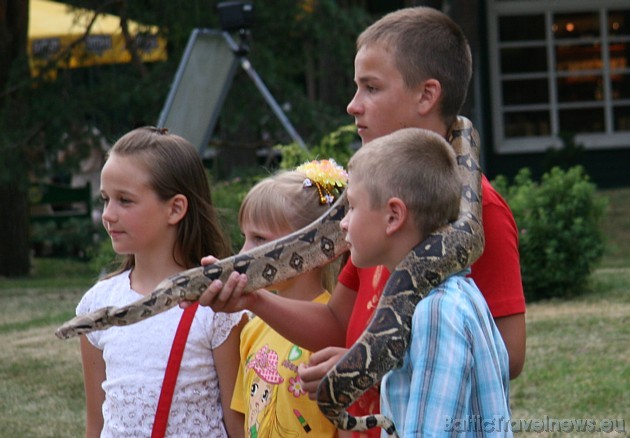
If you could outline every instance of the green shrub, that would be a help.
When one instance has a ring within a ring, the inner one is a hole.
[[[333,159],[345,168],[353,152],[352,144],[357,141],[358,137],[356,133],[356,129],[354,125],[344,125],[324,137],[319,144],[313,146],[307,151],[301,148],[295,143],[287,145],[279,145],[275,147],[282,152],[282,159],[280,165],[280,169],[292,169],[308,161],[315,159]]]
[[[94,239],[94,227],[90,218],[70,218],[58,224],[53,219],[40,222],[36,222],[32,224],[31,229],[30,242],[36,256],[61,257],[76,257],[82,259],[87,259],[95,244]]]
[[[530,301],[554,297],[565,297],[585,292],[588,278],[594,266],[603,254],[604,241],[600,226],[606,206],[606,199],[596,197],[596,187],[589,179],[581,166],[575,166],[566,171],[556,167],[544,174],[540,183],[532,182],[530,170],[526,168],[521,170],[515,178],[514,184],[509,187],[505,177],[500,176],[492,183],[505,198],[511,208],[519,230],[519,247],[523,282],[526,298]]]

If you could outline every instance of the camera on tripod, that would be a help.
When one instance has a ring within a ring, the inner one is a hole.
[[[217,4],[217,8],[219,16],[220,25],[222,30],[230,32],[234,31],[243,32],[247,31],[254,25],[253,5],[252,3],[236,1],[228,1]]]
[[[280,121],[293,141],[303,149],[307,150],[303,140],[294,128],[246,56],[250,52],[251,28],[254,24],[253,6],[252,2],[226,1],[217,4],[217,11],[221,29],[193,29],[163,108],[157,125],[186,138],[199,149],[200,154],[204,154],[216,125],[222,105],[231,85],[238,65],[245,71]],[[238,33],[238,42],[234,39],[232,33]]]

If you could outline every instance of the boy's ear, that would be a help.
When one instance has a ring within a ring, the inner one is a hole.
[[[387,216],[386,235],[390,236],[395,233],[402,228],[406,221],[408,217],[408,211],[405,203],[400,199],[400,198],[395,197],[388,199],[387,206]]]
[[[188,201],[186,197],[182,194],[176,194],[170,201],[169,224],[176,224],[181,221],[187,212],[188,206]]]
[[[420,85],[419,96],[419,100],[418,102],[419,106],[418,110],[421,115],[425,115],[431,112],[435,108],[437,108],[441,95],[441,85],[439,81],[435,79],[428,79]]]

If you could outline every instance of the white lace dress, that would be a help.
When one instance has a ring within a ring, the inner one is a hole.
[[[94,346],[102,351],[106,366],[106,379],[103,384],[106,397],[103,407],[104,426],[101,437],[150,437],[165,370],[174,336],[183,311],[177,307],[132,325],[91,332],[86,336]],[[196,312],[182,360],[172,403],[167,432],[167,437],[222,437],[227,436],[222,420],[223,416],[217,377],[212,350],[223,343],[234,326],[240,321],[242,314],[215,313],[209,308],[200,306]],[[142,297],[130,288],[129,271],[94,284],[77,305],[76,315],[88,313],[106,306],[121,307]]]

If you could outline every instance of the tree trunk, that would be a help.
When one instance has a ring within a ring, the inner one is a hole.
[[[29,0],[0,0],[0,90],[4,91],[9,77],[9,73],[13,63],[18,57],[26,55],[26,49],[28,30]]]
[[[19,276],[28,275],[30,267],[29,240],[29,219],[25,169],[22,165],[24,161],[23,150],[14,146],[8,131],[10,123],[6,115],[14,109],[13,101],[16,97],[8,89],[11,72],[17,60],[25,63],[28,25],[29,5],[28,0],[0,0],[0,118],[0,189],[0,276]]]
[[[20,190],[19,185],[3,182],[0,186],[0,203],[3,207],[0,216],[0,276],[24,276],[29,274],[30,266],[29,223],[27,196],[24,190]]]

